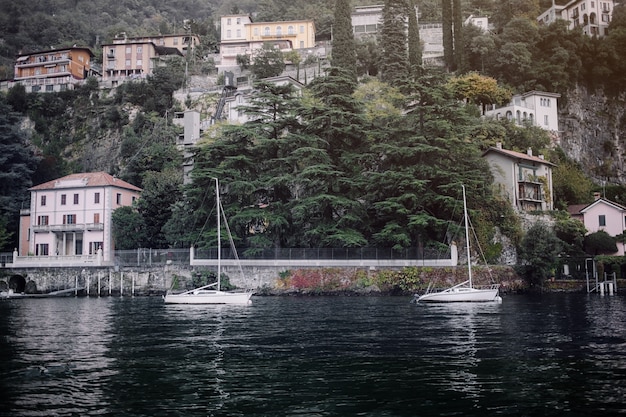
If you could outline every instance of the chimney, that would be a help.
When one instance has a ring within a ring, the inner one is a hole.
[[[501,142],[497,142],[496,145],[496,149],[497,149],[501,150],[502,148],[502,144]]]
[[[533,156],[532,148],[530,146],[527,150],[527,155],[529,156]]]
[[[538,157],[543,160],[545,159],[544,155],[542,154],[541,153]]]
[[[596,200],[599,200],[601,196],[602,195],[598,192],[595,192],[593,193],[594,201]]]

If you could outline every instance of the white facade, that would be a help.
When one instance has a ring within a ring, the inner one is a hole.
[[[555,132],[559,132],[558,107],[557,99],[560,98],[560,94],[536,91],[532,91],[522,94],[513,96],[511,102],[504,106],[500,107],[492,107],[485,111],[485,116],[501,119],[505,118],[509,120],[514,120],[516,124],[521,126],[525,123],[529,123],[533,126],[540,127],[548,131]]]
[[[382,13],[383,5],[374,5],[372,6],[365,6],[355,7],[354,11],[351,15],[351,22],[355,37],[360,37],[369,35],[373,35],[375,36],[382,24]]]
[[[500,143],[484,152],[483,156],[489,164],[494,178],[494,183],[498,192],[510,202],[513,207],[521,211],[544,211],[553,209],[553,198],[552,163],[545,161],[542,155],[538,157],[532,155],[531,148],[526,154],[503,149]]]
[[[98,255],[104,263],[113,261],[112,212],[121,206],[130,206],[139,197],[141,189],[103,172],[73,174],[31,188],[31,202],[29,211],[21,213],[20,243],[26,247],[20,247],[19,255],[24,258],[19,263],[37,264],[40,262],[47,263],[51,260],[62,260],[66,261],[70,258],[77,261],[94,262]]]
[[[553,0],[552,6],[538,17],[537,21],[542,24],[548,25],[558,20],[563,20],[568,22],[568,29],[572,29],[580,27],[585,34],[591,36],[606,36],[608,33],[608,27],[612,18],[612,14],[615,4],[614,0],[605,0],[601,1],[593,0],[573,0],[564,5],[556,5]]]

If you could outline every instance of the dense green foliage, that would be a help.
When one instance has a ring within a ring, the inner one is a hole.
[[[558,259],[563,247],[563,243],[551,230],[547,225],[541,223],[537,223],[528,230],[521,243],[518,253],[520,264],[519,269],[522,275],[525,276],[531,285],[541,285],[544,280],[555,276]]]
[[[19,210],[23,208],[29,208],[29,198],[27,190],[32,185],[32,177],[39,162],[19,125],[20,120],[17,114],[0,94],[0,222],[0,249],[13,242],[12,238],[17,236],[18,228]]]
[[[449,220],[459,216],[460,185],[465,183],[472,192],[472,201],[477,210],[505,206],[495,203],[491,190],[488,167],[480,156],[483,143],[470,140],[472,130],[482,123],[478,117],[472,116],[447,87],[447,77],[430,75],[420,80],[410,95],[403,98],[397,90],[386,90],[377,85],[356,91],[356,85],[349,73],[333,67],[326,76],[316,78],[307,88],[302,100],[291,87],[259,83],[249,106],[243,110],[249,118],[245,124],[224,126],[212,139],[199,147],[195,155],[194,184],[187,194],[188,200],[179,208],[198,215],[197,225],[208,218],[209,225],[215,224],[210,215],[214,202],[206,190],[212,189],[213,178],[219,178],[223,188],[222,201],[239,246],[251,251],[278,247],[363,247],[424,248],[450,242],[456,230],[449,230]],[[196,227],[194,237],[184,239],[202,246],[214,245],[214,231],[200,236]],[[405,102],[413,103],[405,112],[391,110]],[[495,218],[506,214],[495,209]],[[388,107],[388,111],[379,111],[380,106]],[[490,228],[488,220],[481,227]],[[373,99],[378,105],[368,106]]]

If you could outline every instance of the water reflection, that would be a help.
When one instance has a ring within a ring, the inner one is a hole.
[[[6,374],[7,382],[11,388],[7,393],[15,408],[28,412],[36,413],[48,409],[52,404],[57,411],[58,415],[85,412],[91,407],[101,404],[102,392],[99,379],[116,371],[110,369],[110,361],[106,356],[108,340],[111,336],[110,327],[110,304],[107,300],[69,299],[55,299],[19,300],[19,307],[10,309],[11,319],[6,336],[12,347],[12,369]]]
[[[508,297],[503,304],[415,305],[396,297],[361,297],[259,298],[250,306],[199,306],[165,305],[157,298],[26,300],[0,304],[0,314],[7,319],[0,323],[0,390],[0,413],[13,416],[50,415],[214,416],[337,415],[390,416],[440,415],[482,416],[487,415],[591,415],[600,410],[611,416],[626,411],[621,403],[626,394],[625,298],[603,298],[560,294],[556,296]]]

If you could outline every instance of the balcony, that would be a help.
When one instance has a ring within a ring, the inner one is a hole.
[[[49,57],[51,58],[43,57],[35,57],[31,60],[24,60],[16,62],[15,66],[18,68],[23,68],[43,66],[49,66],[59,64],[70,63],[71,59],[68,57],[59,56],[61,57]]]
[[[71,224],[49,225],[38,225],[32,226],[32,231],[35,233],[63,232],[82,231],[88,230],[89,231],[100,231],[104,230],[104,223],[89,223],[87,224]]]

